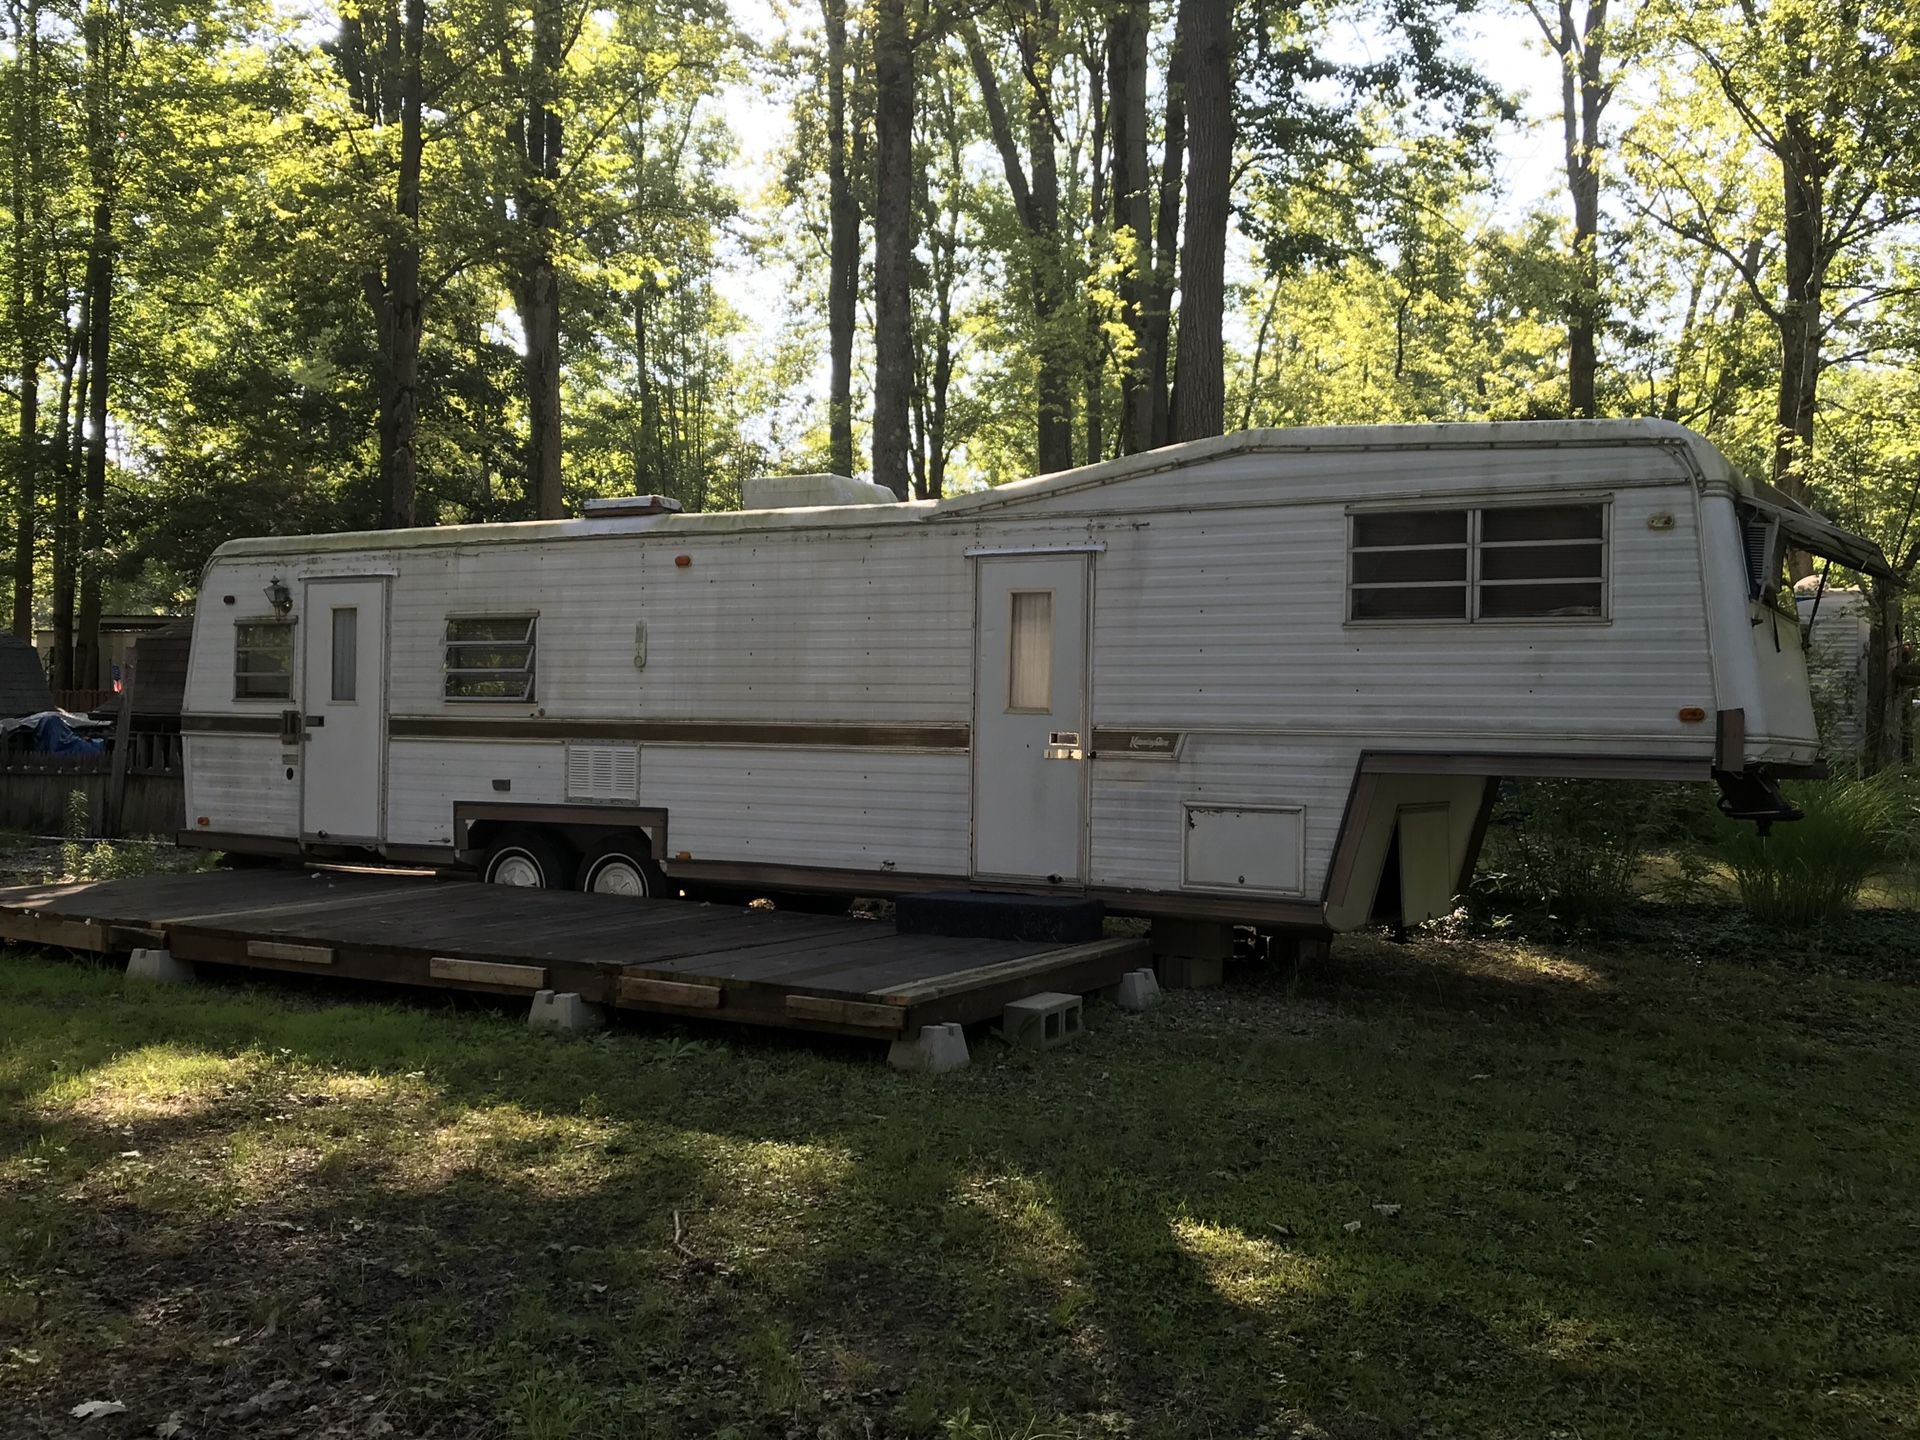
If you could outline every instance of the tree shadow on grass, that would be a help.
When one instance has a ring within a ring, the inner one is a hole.
[[[108,1388],[149,1424],[179,1410],[195,1434],[362,1434],[493,1435],[932,1434],[963,1413],[1015,1434],[1032,1418],[1063,1433],[1376,1435],[1669,1429],[1677,1433],[1805,1433],[1830,1420],[1799,1395],[1770,1395],[1763,1354],[1718,1353],[1686,1328],[1752,1312],[1754,1273],[1773,1266],[1775,1291],[1800,1273],[1738,1254],[1735,1229],[1666,1240],[1605,1177],[1658,1182],[1660,1130],[1599,1116],[1586,1074],[1477,1081],[1453,1063],[1488,1053],[1516,1068],[1538,1048],[1534,1019],[1493,1018],[1484,1033],[1409,1055],[1429,1015],[1394,1016],[1367,1004],[1308,1034],[1179,1032],[1180,996],[1157,1017],[1098,1013],[1088,1042],[1044,1058],[983,1053],[974,1071],[916,1082],[850,1052],[783,1040],[721,1045],[682,1028],[563,1043],[487,1014],[310,1002],[273,991],[133,995],[102,975],[64,986],[55,972],[26,1000],[0,1054],[0,1350],[37,1354],[0,1367],[0,1401],[29,1433],[70,1433],[69,1406]],[[1879,1391],[1911,1387],[1911,1314],[1894,1302]],[[1614,1274],[1609,1248],[1658,1269],[1654,1276]],[[1764,1411],[1712,1391],[1743,1377]],[[1711,1225],[1712,1206],[1691,1204],[1683,1223]],[[1241,1005],[1286,1009],[1256,988]]]

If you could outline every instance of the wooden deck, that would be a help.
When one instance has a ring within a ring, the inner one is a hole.
[[[926,1024],[996,1019],[1007,1002],[1042,991],[1086,992],[1115,982],[1127,971],[1150,963],[1144,940],[1111,939],[1067,947],[897,934],[890,923],[670,900],[651,901],[356,872],[287,870],[219,872],[0,889],[0,938],[110,955],[163,945],[182,961],[514,995],[554,988],[609,1006],[728,1021],[882,1038],[910,1035]]]

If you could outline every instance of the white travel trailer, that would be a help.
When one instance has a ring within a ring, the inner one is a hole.
[[[1499,777],[1720,780],[1728,812],[1762,819],[1788,813],[1773,782],[1819,762],[1799,627],[1779,588],[1787,545],[1883,571],[1879,550],[1736,473],[1705,440],[1673,424],[1632,420],[1248,431],[932,502],[895,503],[878,487],[826,476],[757,481],[742,512],[683,515],[648,497],[568,520],[232,541],[205,569],[186,692],[186,843],[235,852],[473,865],[495,882],[655,894],[663,884],[870,895],[962,886],[1094,896],[1121,913],[1333,928],[1441,913],[1470,870]]]

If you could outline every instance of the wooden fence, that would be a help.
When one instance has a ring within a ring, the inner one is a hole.
[[[85,796],[89,836],[175,835],[184,825],[184,794],[181,737],[176,733],[132,733],[125,736],[126,764],[117,770],[111,750],[87,755],[0,754],[0,829],[47,835],[63,834],[75,791]]]
[[[117,693],[113,688],[56,689],[52,692],[57,707],[70,713],[87,714],[114,701]]]

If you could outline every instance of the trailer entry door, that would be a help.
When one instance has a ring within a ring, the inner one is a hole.
[[[1088,727],[1089,554],[1052,554],[979,558],[976,589],[975,698],[972,755],[973,869],[978,878],[1050,883],[1081,882],[1085,877]]]
[[[305,588],[302,688],[302,833],[305,840],[324,843],[377,844],[382,840],[386,690],[386,587],[383,579],[310,580]]]

